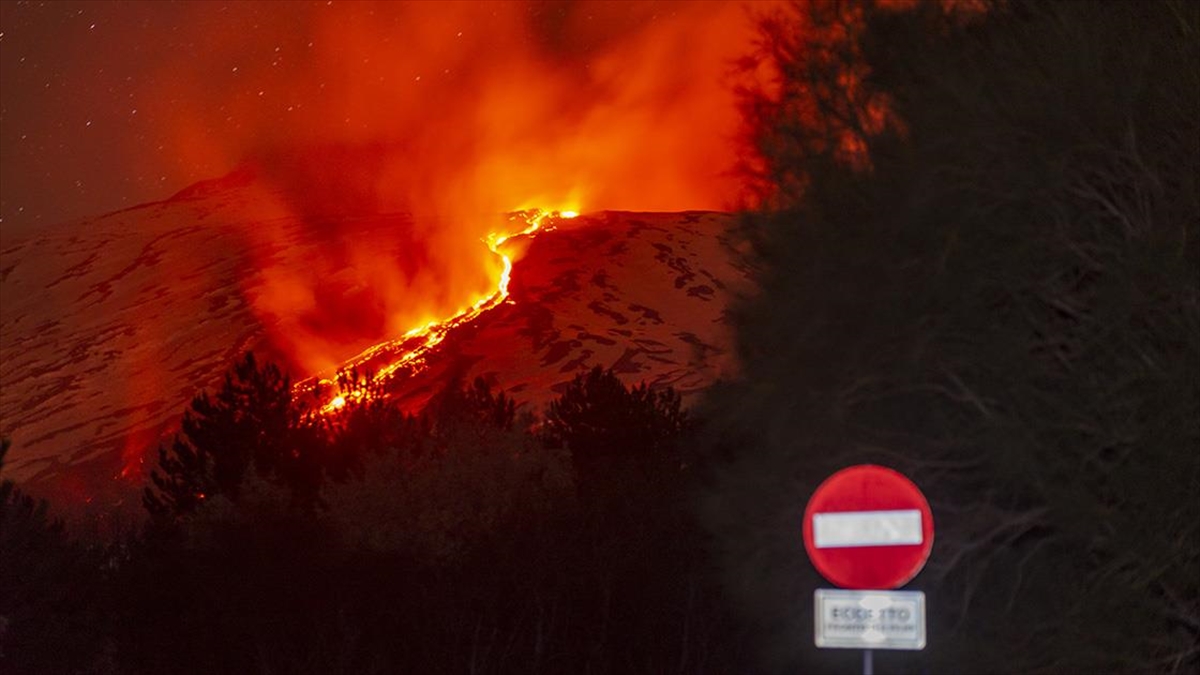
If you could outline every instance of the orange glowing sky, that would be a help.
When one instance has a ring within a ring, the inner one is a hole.
[[[262,219],[235,226],[262,251],[298,221],[323,252],[319,258],[298,260],[272,254],[255,261],[242,290],[269,335],[273,353],[305,375],[329,368],[373,343],[448,316],[494,291],[502,263],[482,242],[506,226],[499,214],[523,209],[668,211],[729,208],[739,196],[735,166],[739,117],[730,76],[734,59],[749,52],[756,31],[746,2],[322,2],[67,3],[2,5],[0,47],[4,72],[1,225],[6,233],[167,197],[186,185],[249,166]],[[378,214],[413,214],[404,218],[379,222]]]
[[[287,148],[350,145],[388,148],[373,176],[382,206],[438,212],[467,210],[485,212],[571,201],[609,208],[660,210],[725,207],[736,194],[731,141],[738,120],[725,76],[731,59],[746,53],[753,35],[746,2],[273,2],[15,3],[0,4],[0,65],[3,69],[0,224],[6,231],[86,216],[165,197],[198,180],[222,175],[246,158]]]

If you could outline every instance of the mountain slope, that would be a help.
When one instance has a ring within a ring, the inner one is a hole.
[[[0,432],[14,440],[5,475],[50,495],[119,501],[140,485],[148,453],[171,428],[194,393],[218,384],[228,365],[247,348],[275,354],[271,333],[282,330],[254,310],[270,270],[305,270],[330,257],[330,235],[314,236],[311,224],[239,177],[235,180],[205,183],[168,200],[53,228],[18,242],[5,242],[0,261]],[[414,409],[453,378],[486,377],[536,412],[575,374],[596,365],[614,368],[628,382],[677,387],[687,398],[734,368],[725,311],[732,293],[747,286],[726,233],[731,218],[717,213],[658,214],[606,212],[579,217],[531,240],[517,241],[509,300],[453,332],[428,358],[425,369],[395,384],[399,399]],[[407,232],[419,231],[408,215],[360,214],[338,221],[334,236],[371,237],[383,260],[400,259]],[[365,330],[357,342],[345,342],[348,357],[378,336]],[[270,237],[246,237],[246,230],[269,228]],[[348,262],[334,276],[354,273]],[[352,305],[337,316],[352,316]]]
[[[573,220],[568,227],[537,236],[514,266],[510,299],[446,342],[427,368],[401,385],[400,396],[417,405],[454,376],[468,380],[481,376],[498,384],[533,410],[539,410],[577,374],[596,365],[613,368],[628,384],[646,382],[653,387],[673,386],[684,395],[685,401],[734,368],[726,310],[732,293],[746,290],[746,272],[738,267],[726,231],[731,221],[726,214],[697,212],[676,214],[605,212]]]

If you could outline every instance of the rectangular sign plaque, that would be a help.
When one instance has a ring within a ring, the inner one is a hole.
[[[925,622],[925,595],[919,591],[878,591],[817,589],[815,593],[815,606],[814,617],[816,646],[824,648],[893,649],[910,650],[922,650],[926,645]]]
[[[813,535],[815,548],[834,548],[868,546],[889,546],[921,544],[923,540],[921,513],[917,509],[899,510],[818,513],[813,516]]]

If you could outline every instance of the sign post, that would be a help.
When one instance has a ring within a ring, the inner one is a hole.
[[[803,527],[805,547],[814,567],[829,581],[844,590],[818,589],[814,597],[814,637],[819,648],[863,648],[863,672],[869,675],[873,670],[873,649],[922,650],[925,646],[925,597],[922,591],[893,591],[909,582],[923,567],[933,546],[933,515],[923,494],[910,480],[894,470],[875,465],[857,465],[834,473],[817,488],[806,506]]]

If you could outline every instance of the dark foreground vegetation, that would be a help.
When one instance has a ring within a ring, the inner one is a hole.
[[[851,655],[817,651],[812,644],[812,589],[820,583],[795,541],[806,496],[835,469],[861,462],[885,463],[909,475],[931,499],[937,532],[928,568],[909,586],[929,596],[929,648],[920,654],[880,653],[879,672],[1197,672],[1200,668],[1200,138],[1200,2],[998,2],[982,14],[970,3],[930,3],[905,12],[841,5],[810,5],[807,12],[766,23],[761,58],[783,72],[783,92],[750,89],[745,100],[755,125],[761,184],[773,210],[747,218],[759,254],[761,294],[741,306],[738,337],[744,378],[711,395],[708,415],[725,435],[727,461],[717,470],[705,513],[719,540],[732,598],[758,640],[766,668],[783,673],[855,669]],[[798,21],[829,30],[797,31]]]
[[[439,673],[814,672],[855,670],[857,654],[812,647],[812,590],[823,584],[804,558],[799,529],[806,499],[824,476],[851,463],[880,462],[909,474],[931,498],[938,533],[928,568],[909,586],[929,594],[929,647],[922,653],[879,653],[879,672],[1194,672],[1200,668],[1200,192],[1199,3],[1134,3],[917,3],[903,10],[866,3],[805,3],[762,19],[762,47],[743,64],[748,72],[776,72],[778,81],[742,91],[751,142],[747,170],[766,207],[744,218],[761,291],[737,308],[741,378],[714,388],[695,421],[672,393],[628,388],[602,369],[580,377],[539,419],[518,415],[510,399],[481,382],[453,384],[419,416],[403,415],[370,390],[333,417],[310,416],[275,367],[246,358],[218,391],[193,401],[178,441],[163,451],[145,496],[149,525],[120,541],[78,541],[8,481],[0,489],[0,671],[114,673]]]
[[[10,483],[4,485],[4,663],[17,671],[174,673],[295,672],[639,672],[723,670],[731,665],[718,587],[706,571],[700,534],[686,505],[688,419],[674,393],[626,387],[610,372],[597,369],[577,378],[539,421],[516,414],[513,402],[481,381],[450,388],[415,417],[370,394],[330,417],[306,413],[293,398],[286,376],[248,354],[216,393],[195,398],[171,447],[163,449],[144,500],[152,519],[139,535],[115,544],[86,546],[72,541]]]

